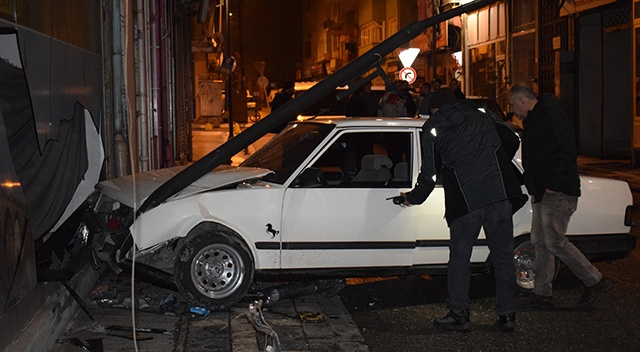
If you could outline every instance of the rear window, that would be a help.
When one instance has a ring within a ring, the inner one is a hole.
[[[344,115],[346,108],[346,100],[338,102],[336,99],[337,94],[343,90],[334,90],[327,95],[318,100],[308,107],[301,112],[300,114],[304,116],[332,115]],[[302,91],[295,91],[295,98],[307,92],[306,89]]]
[[[346,115],[346,104],[348,99],[344,99],[343,101],[337,101],[336,97],[339,93],[344,91],[344,89],[336,89],[315,102],[300,113],[300,115],[306,116],[339,115]],[[297,97],[307,92],[306,90],[300,90],[294,92],[294,97]],[[381,97],[384,93],[384,90],[372,90]]]

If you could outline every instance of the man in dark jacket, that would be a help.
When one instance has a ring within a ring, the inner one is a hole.
[[[566,233],[571,216],[575,212],[580,194],[580,182],[577,165],[577,149],[573,128],[559,101],[554,96],[545,96],[538,100],[531,88],[526,85],[518,84],[510,88],[508,95],[511,111],[522,120],[524,133],[522,151],[525,185],[532,198],[532,215],[531,240],[535,248],[535,274],[533,294],[524,298],[521,303],[522,307],[545,308],[553,306],[552,289],[556,256],[583,282],[586,288],[578,303],[581,308],[593,305],[600,295],[611,287],[611,281],[605,278],[567,238]]]
[[[346,105],[345,114],[348,117],[367,117],[377,116],[378,104],[380,99],[371,89],[372,85],[370,81],[361,88],[352,94],[348,100]]]
[[[273,100],[270,105],[272,112],[289,101],[293,99],[293,95],[295,91],[295,87],[294,82],[290,81],[284,81],[282,89],[276,94]]]
[[[454,93],[457,99],[465,99],[466,97],[464,93],[461,90],[459,82],[456,78],[452,78],[450,81],[449,87]]]
[[[448,304],[450,311],[445,317],[435,320],[433,324],[442,329],[464,331],[470,329],[470,301],[468,295],[470,280],[470,261],[474,243],[483,227],[490,249],[496,284],[496,296],[495,300],[499,326],[506,331],[512,331],[515,327],[515,314],[517,306],[515,287],[515,269],[513,261],[513,231],[511,198],[521,195],[520,187],[505,150],[501,146],[501,141],[496,128],[496,119],[469,100],[456,100],[454,93],[448,87],[434,91],[430,104],[432,115],[423,125],[422,164],[417,184],[411,192],[403,193],[405,206],[423,203],[434,189],[437,179],[441,178],[445,193],[445,217],[450,229],[450,257],[448,265]]]
[[[273,100],[270,104],[271,110],[272,112],[276,110],[288,102],[293,99],[293,96],[295,92],[295,86],[294,82],[286,80],[288,81],[284,81],[283,86],[280,92],[276,93],[276,94]],[[289,121],[285,122],[270,132],[278,133],[284,129],[287,125]]]

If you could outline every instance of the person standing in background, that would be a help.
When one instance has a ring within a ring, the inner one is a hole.
[[[431,98],[433,94],[431,90],[431,84],[425,81],[421,86],[420,91],[421,100],[418,106],[418,117],[423,117],[430,116],[431,112],[429,106]]]
[[[523,84],[516,84],[510,88],[507,96],[511,111],[523,122],[522,155],[525,185],[532,199],[532,211],[531,240],[535,249],[535,270],[534,287],[531,295],[522,298],[520,306],[524,308],[549,308],[553,306],[552,285],[555,269],[555,256],[560,259],[586,287],[577,305],[583,308],[592,306],[603,293],[610,289],[612,282],[603,276],[575,246],[565,236],[572,214],[576,211],[580,189],[580,181],[577,164],[577,147],[574,130],[559,101],[552,95],[542,96],[539,101],[530,86]]]
[[[270,105],[272,112],[276,110],[288,102],[293,99],[293,97],[295,90],[295,85],[293,81],[288,80],[283,82],[283,88],[277,93],[275,95]],[[285,123],[277,127],[270,132],[274,133],[278,133],[284,129],[288,123],[287,120]]]
[[[454,92],[456,99],[465,99],[466,97],[464,93],[461,90],[458,79],[452,78],[450,81],[449,88]]]

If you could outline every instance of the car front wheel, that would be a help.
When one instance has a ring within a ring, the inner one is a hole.
[[[176,255],[174,271],[176,284],[180,292],[191,302],[200,304],[211,309],[226,309],[241,300],[249,290],[253,281],[254,266],[252,257],[248,248],[236,235],[233,231],[220,227],[216,227],[201,230],[192,234],[179,248]]]

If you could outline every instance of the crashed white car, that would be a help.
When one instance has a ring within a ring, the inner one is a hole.
[[[167,272],[181,293],[190,300],[211,308],[225,308],[241,300],[256,281],[291,278],[335,278],[415,274],[444,274],[449,256],[449,230],[444,219],[444,191],[438,186],[425,203],[419,206],[399,207],[388,199],[410,189],[417,179],[421,160],[421,119],[324,117],[292,124],[237,167],[225,165],[218,167],[167,200],[134,218],[132,210],[162,184],[182,171],[184,167],[160,170],[136,175],[135,185],[131,176],[100,182],[97,187],[101,198],[111,200],[110,207],[96,206],[96,211],[105,223],[131,234],[137,247],[136,260]],[[627,183],[616,180],[581,176],[582,194],[578,210],[572,218],[568,232],[572,241],[592,260],[626,257],[635,246],[635,236],[630,235],[632,195]],[[531,288],[535,274],[533,250],[529,241],[531,209],[528,203],[513,215],[516,244],[514,255],[517,266],[516,279],[522,287]],[[490,270],[490,254],[482,232],[471,255],[475,273]],[[513,164],[520,168],[517,157]]]

